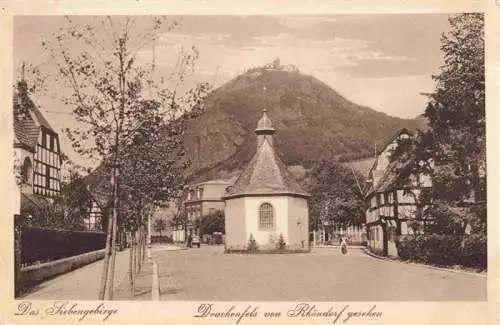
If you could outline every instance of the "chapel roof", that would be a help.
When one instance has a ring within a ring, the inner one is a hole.
[[[257,128],[255,130],[256,133],[259,133],[261,131],[270,131],[274,133],[275,129],[273,128],[272,123],[270,119],[267,114],[267,110],[265,108],[263,111],[263,114],[261,118],[258,122],[257,124]]]
[[[236,197],[250,195],[270,195],[274,194],[285,195],[292,195],[306,197],[310,196],[301,187],[278,156],[269,140],[266,137],[259,146],[256,153],[240,175],[236,180],[233,186],[229,187],[224,198]],[[268,130],[272,129],[271,121],[264,110],[263,116],[259,122],[256,131],[261,130],[265,127]]]

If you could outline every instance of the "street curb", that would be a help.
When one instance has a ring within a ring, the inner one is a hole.
[[[339,248],[342,246],[338,245],[322,245],[320,246],[311,246],[311,249],[317,248],[322,249],[327,248],[325,249],[332,248]],[[351,249],[364,249],[365,247],[366,246],[356,245],[348,245],[348,248]]]
[[[366,254],[372,257],[382,260],[388,261],[390,262],[397,261],[397,259],[393,259],[385,256],[381,256],[374,253],[373,253],[366,248],[362,248],[362,249],[365,253]]]
[[[487,278],[487,274],[476,273],[459,270],[450,269],[437,267],[429,265],[426,265],[414,263],[407,263],[409,264],[416,265],[430,269],[447,271],[448,272],[459,274],[462,274],[475,276],[483,278]]]
[[[97,250],[48,262],[39,264],[31,265],[26,267],[22,267],[20,270],[21,292],[37,284],[67,273],[98,261],[104,258],[105,250],[101,249],[102,250]]]
[[[151,249],[151,251],[152,253],[157,252],[174,252],[183,250],[187,250],[189,248],[179,248],[177,249]]]
[[[151,300],[153,301],[157,301],[159,300],[160,292],[159,283],[158,266],[155,260],[152,261],[153,266],[152,279],[152,283]]]
[[[476,273],[459,270],[438,267],[430,265],[423,264],[410,262],[406,262],[402,261],[399,259],[393,259],[375,254],[371,252],[367,249],[363,247],[363,251],[368,255],[377,259],[392,262],[398,262],[419,267],[436,270],[444,271],[452,273],[468,275],[475,276],[483,278],[487,278],[487,274]]]

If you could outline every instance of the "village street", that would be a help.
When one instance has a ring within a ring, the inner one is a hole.
[[[360,249],[350,249],[348,255],[342,256],[338,248],[317,248],[308,254],[264,254],[258,255],[224,254],[222,246],[201,246],[203,247],[180,251],[163,251],[153,252],[153,257],[159,265],[160,300],[227,301],[231,300],[248,301],[256,300],[263,301],[395,301],[478,301],[486,299],[486,278],[475,275],[456,273],[395,261],[380,260],[367,255]]]

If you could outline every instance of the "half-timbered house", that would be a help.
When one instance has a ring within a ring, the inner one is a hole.
[[[421,207],[418,200],[423,189],[432,186],[430,175],[406,173],[405,168],[411,160],[404,163],[391,159],[391,155],[398,145],[398,140],[415,136],[403,128],[377,156],[369,172],[367,183],[365,198],[368,204],[366,215],[367,243],[369,249],[375,253],[391,256],[397,256],[396,236],[413,233],[424,227],[412,227],[416,218],[417,212]]]
[[[13,96],[13,122],[14,136],[13,141],[14,155],[14,159],[18,161],[21,166],[21,183],[20,187],[21,203],[21,211],[26,210],[38,209],[48,204],[56,197],[60,194],[61,165],[62,161],[58,133],[54,130],[30,97],[28,93],[27,85],[25,81],[19,81],[16,85]]]
[[[92,205],[88,214],[84,219],[87,230],[92,231],[103,231],[107,229],[108,215],[110,210],[111,194],[110,176],[111,171],[103,163],[85,177],[84,182],[92,198]]]

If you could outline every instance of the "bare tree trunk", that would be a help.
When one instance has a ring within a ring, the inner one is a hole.
[[[140,238],[139,228],[135,233],[135,237],[134,246],[135,244],[134,251],[134,274],[137,274],[139,269],[139,260],[140,262],[139,256],[139,252],[138,245]]]
[[[140,263],[141,259],[140,255],[141,253],[140,248],[141,236],[140,227],[137,232],[137,240],[136,257],[136,274],[140,272]]]
[[[130,246],[129,265],[129,282],[131,293],[130,291],[130,296],[133,297],[135,292],[135,284],[134,263],[134,234],[135,233],[131,232],[131,242]]]
[[[143,253],[142,247],[143,241],[143,234],[142,227],[141,225],[139,232],[140,236],[139,247],[138,246],[139,252],[139,259],[138,268],[138,272],[140,272],[142,267]]]
[[[187,216],[184,220],[184,244],[187,245],[187,239],[188,235],[187,226]]]
[[[135,277],[137,266],[136,268],[137,258],[137,252],[136,245],[137,235],[135,231],[134,230],[133,237],[133,261],[132,263],[133,277],[135,281]]]
[[[113,207],[113,213],[108,213],[108,219],[107,232],[105,252],[103,267],[103,271],[101,277],[101,282],[99,294],[99,300],[104,300],[105,298],[106,292],[108,288],[108,281],[109,265],[111,253],[111,242],[113,235],[113,228],[112,230],[114,211]],[[116,167],[113,167],[111,182],[111,186],[113,187],[113,192],[116,182]]]
[[[142,247],[143,251],[142,256],[142,262],[144,262],[146,258],[146,252],[148,239],[147,237],[147,233],[145,227],[143,227],[143,243]]]
[[[107,280],[107,288],[105,297],[109,300],[113,300],[114,282],[114,277],[116,254],[117,228],[118,208],[119,201],[118,194],[118,185],[119,169],[114,165],[115,173],[115,179],[113,189],[113,196],[114,200],[113,205],[112,232],[111,241],[111,255],[109,268]]]

